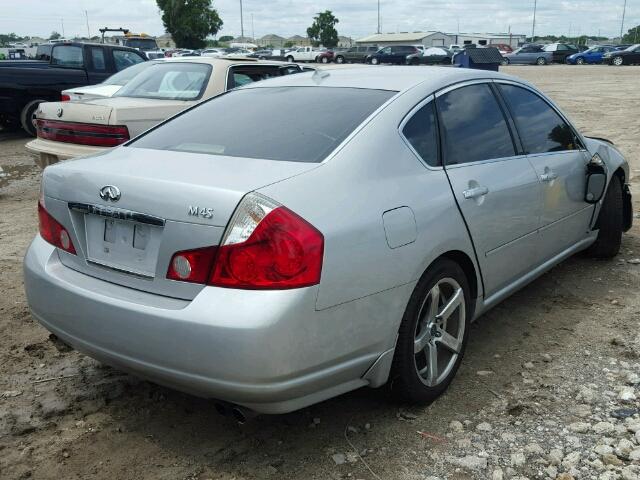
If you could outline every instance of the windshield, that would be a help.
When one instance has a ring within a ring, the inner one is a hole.
[[[632,52],[638,50],[640,50],[640,44],[636,44],[638,45],[632,45],[629,47],[624,50]]]
[[[124,41],[125,46],[126,46],[143,50],[154,50],[158,49],[155,39],[128,39]]]
[[[323,160],[374,111],[397,92],[351,88],[311,87],[272,87],[268,88],[248,88],[235,90],[207,101],[161,125],[131,143],[132,147],[272,160],[317,163]],[[309,115],[301,115],[300,112],[314,112]]]
[[[154,65],[158,62],[146,61],[148,62],[142,62],[126,68],[110,77],[103,82],[104,85],[120,85],[118,86],[126,85],[130,80],[141,72]]]
[[[206,87],[212,69],[210,65],[204,64],[181,62],[159,62],[137,75],[114,95],[120,97],[130,97],[181,100],[194,100],[200,97]]]

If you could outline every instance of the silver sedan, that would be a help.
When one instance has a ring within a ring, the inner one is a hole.
[[[383,67],[374,69],[347,69],[292,75],[236,89],[190,109],[120,147],[98,157],[65,162],[45,169],[39,207],[40,229],[25,258],[25,286],[32,313],[49,331],[88,355],[161,384],[217,400],[242,419],[245,409],[272,414],[291,411],[363,386],[378,387],[387,384],[404,401],[428,402],[444,391],[456,374],[467,343],[470,321],[566,258],[584,249],[595,257],[614,257],[632,221],[629,168],[622,155],[608,140],[584,137],[546,96],[522,80],[493,72],[446,68]]]

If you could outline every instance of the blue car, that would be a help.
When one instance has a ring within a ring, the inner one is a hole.
[[[576,53],[569,56],[566,58],[567,63],[576,65],[591,64],[595,64],[602,63],[604,54],[611,51],[613,51],[617,48],[614,46],[594,46],[585,51]]]

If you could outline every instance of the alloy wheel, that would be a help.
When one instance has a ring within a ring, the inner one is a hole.
[[[434,387],[444,381],[455,366],[463,346],[466,322],[465,301],[464,291],[457,281],[451,278],[444,278],[437,282],[426,296],[419,311],[414,338],[414,364],[420,380],[429,387]]]
[[[613,58],[613,64],[617,66],[621,66],[623,63],[623,58],[619,56]]]

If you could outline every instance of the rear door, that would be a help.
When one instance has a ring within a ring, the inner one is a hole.
[[[95,46],[86,46],[85,50],[87,67],[87,73],[89,85],[93,85],[101,83],[112,75],[112,69],[109,68],[107,51],[106,53],[104,46]]]
[[[481,267],[487,296],[494,294],[527,272],[538,261],[537,242],[537,233],[540,211],[540,184],[536,173],[526,156],[518,153],[517,140],[512,134],[508,118],[491,85],[485,82],[476,82],[453,87],[438,94],[436,101],[439,118],[444,163],[454,196],[463,215],[475,247],[478,260]]]
[[[511,112],[525,151],[541,183],[542,195],[541,230],[541,254],[545,259],[550,258],[583,239],[587,235],[594,207],[584,201],[586,182],[586,165],[590,160],[590,156],[569,123],[546,101],[533,91],[520,85],[500,83],[499,88]]]

